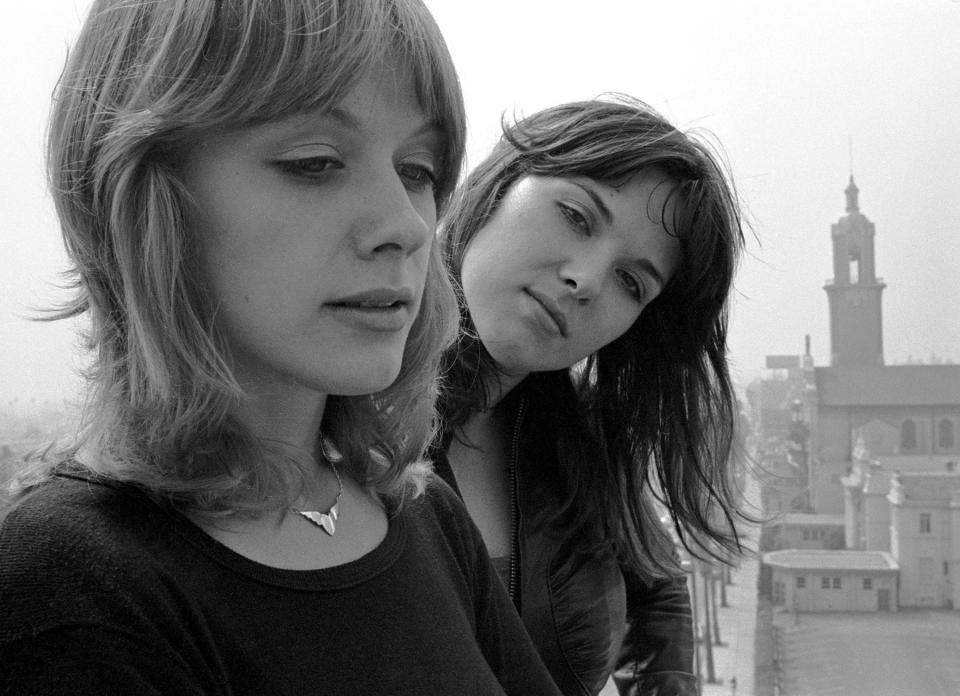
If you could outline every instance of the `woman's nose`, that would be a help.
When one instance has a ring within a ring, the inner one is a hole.
[[[414,197],[395,173],[378,185],[371,185],[365,194],[364,213],[357,222],[358,253],[364,258],[386,255],[407,256],[412,255],[432,240],[436,223],[435,207],[431,197],[425,196]]]
[[[561,269],[561,277],[567,291],[581,304],[586,304],[598,295],[603,281],[603,273],[601,260],[584,257],[573,260]]]

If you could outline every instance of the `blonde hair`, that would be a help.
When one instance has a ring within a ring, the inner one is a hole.
[[[455,184],[464,148],[464,113],[458,80],[440,32],[421,0],[98,0],[91,9],[55,92],[48,137],[48,169],[53,195],[72,266],[74,298],[56,313],[56,319],[89,312],[88,346],[93,353],[81,436],[67,453],[90,452],[83,465],[103,477],[135,483],[178,506],[201,512],[255,513],[284,505],[304,481],[286,454],[268,442],[258,441],[233,415],[242,393],[229,369],[228,348],[214,324],[214,308],[202,291],[196,241],[190,231],[189,197],[179,178],[177,151],[204,130],[242,127],[336,104],[367,72],[386,60],[411,72],[420,106],[445,137],[435,197],[441,210]],[[456,330],[455,301],[437,252],[433,249],[421,311],[410,332],[399,377],[390,388],[370,396],[329,398],[323,424],[354,467],[353,476],[382,492],[397,496],[422,487],[424,467],[419,461],[434,432],[434,402],[439,354]]]

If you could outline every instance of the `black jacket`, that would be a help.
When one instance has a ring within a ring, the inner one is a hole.
[[[531,430],[524,400],[514,405],[511,463],[513,475],[513,547],[509,592],[544,662],[565,696],[594,696],[600,692],[612,673],[622,696],[691,696],[697,692],[693,666],[693,641],[690,600],[685,577],[645,582],[619,563],[612,551],[580,564],[560,553],[560,541],[544,526],[531,524],[532,513],[550,504],[550,488],[543,485],[545,477],[533,476],[555,457],[554,450]],[[435,471],[460,493],[446,454],[452,435],[446,432],[434,452]]]

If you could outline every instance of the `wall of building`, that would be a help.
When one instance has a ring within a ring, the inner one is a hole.
[[[817,456],[820,461],[839,461],[850,462],[852,449],[851,434],[851,420],[847,408],[821,406],[818,410],[818,421],[815,446]]]
[[[884,495],[864,495],[862,504],[863,514],[863,548],[869,550],[890,551],[890,504]]]
[[[841,549],[845,547],[844,540],[843,525],[817,524],[796,524],[781,522],[781,523],[769,525],[766,535],[767,541],[763,550],[770,551],[781,549]]]
[[[818,415],[817,452],[820,459],[850,461],[853,448],[851,437],[853,432],[864,428],[870,441],[865,443],[872,456],[892,454],[960,454],[960,407],[902,406],[820,406]],[[916,446],[908,450],[902,449],[899,434],[901,426],[906,419],[913,420],[916,426]],[[941,448],[937,435],[939,423],[946,419],[954,425],[954,444],[953,448]],[[885,428],[891,432],[884,433]]]
[[[858,549],[863,548],[863,502],[861,490],[852,485],[844,485],[844,536],[847,549]]]
[[[900,566],[900,584],[899,605],[906,607],[940,607],[953,605],[952,585],[949,581],[950,562],[953,557],[952,531],[953,517],[947,505],[924,504],[920,501],[904,501],[891,505],[891,551]],[[929,529],[922,521],[921,515],[929,515]]]
[[[850,461],[821,460],[814,463],[812,475],[812,503],[814,512],[822,514],[844,514],[844,496],[842,483],[841,479],[849,473]]]
[[[953,492],[950,508],[951,532],[951,558],[949,566],[950,572],[949,576],[952,602],[954,609],[960,610],[960,491]]]
[[[841,479],[848,473],[852,464],[852,434],[862,428],[874,435],[868,445],[872,456],[903,454],[930,455],[958,454],[958,467],[960,467],[960,415],[957,407],[899,406],[860,406],[838,407],[821,406],[818,411],[816,442],[812,445],[816,452],[812,480],[814,508],[817,513],[844,514],[845,502]],[[944,452],[938,448],[937,427],[944,418],[952,421],[956,416],[958,423],[954,430],[954,448]],[[916,446],[904,451],[899,436],[901,426],[906,419],[912,420],[916,428]],[[898,434],[895,438],[889,436],[889,430]]]
[[[772,571],[773,602],[788,609],[803,612],[842,611],[878,611],[885,596],[889,611],[897,611],[897,578],[895,573],[845,570],[845,571],[828,570],[820,571],[787,569],[774,567]],[[798,586],[797,578],[802,578],[802,587]]]
[[[842,525],[829,525],[823,524],[813,525],[779,524],[778,544],[777,548],[784,549],[839,549],[844,547],[843,541],[844,529]]]

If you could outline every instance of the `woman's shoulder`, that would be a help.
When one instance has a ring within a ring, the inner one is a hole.
[[[96,623],[112,612],[118,596],[130,591],[135,577],[149,569],[148,540],[162,529],[160,510],[121,486],[112,486],[91,478],[71,474],[54,476],[28,493],[5,512],[0,531],[0,599],[0,643],[66,623]]]
[[[463,502],[446,481],[436,474],[430,474],[424,492],[410,503],[407,508],[412,519],[410,523],[412,528],[419,531],[431,545],[442,544],[445,549],[465,559],[469,557],[471,565],[475,561],[481,549],[485,548],[482,539]]]
[[[6,553],[33,553],[55,550],[63,554],[80,544],[87,553],[98,548],[107,551],[114,548],[118,538],[131,535],[131,521],[138,520],[141,527],[145,520],[161,515],[160,510],[142,493],[132,486],[106,480],[77,469],[55,471],[49,478],[25,493],[5,510],[0,521],[0,548]],[[20,543],[32,539],[32,544]],[[51,548],[47,548],[47,542],[51,542]]]
[[[470,521],[469,515],[463,502],[445,478],[435,471],[428,477],[424,492],[413,501],[419,516],[428,516],[434,518],[440,523],[460,526]]]

